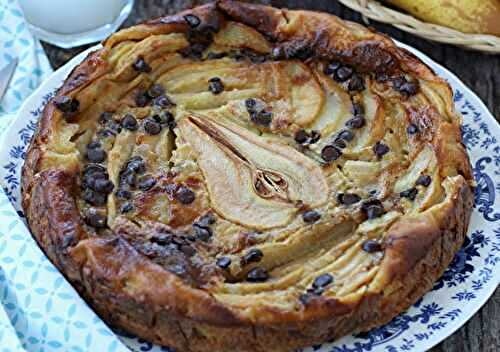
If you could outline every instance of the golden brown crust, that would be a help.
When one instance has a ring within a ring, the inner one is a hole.
[[[431,140],[442,175],[452,179],[440,208],[425,211],[412,218],[405,218],[391,226],[385,239],[385,252],[374,284],[362,292],[356,292],[351,299],[316,297],[307,306],[297,310],[262,309],[257,316],[249,317],[243,312],[225,305],[211,294],[187,284],[175,275],[147,259],[125,240],[111,232],[105,237],[98,236],[81,218],[74,197],[77,171],[72,166],[62,169],[44,166],[44,158],[49,152],[46,147],[61,117],[52,100],[45,109],[36,134],[28,151],[22,174],[23,204],[32,233],[47,255],[105,320],[156,343],[173,346],[182,351],[286,351],[336,338],[352,332],[364,331],[387,322],[421,297],[444,271],[463,242],[472,208],[471,169],[459,132],[459,122],[453,110],[450,88],[440,97],[445,101],[449,122],[438,124],[433,111],[413,113],[410,117],[428,127],[425,135]],[[115,34],[104,43],[104,48],[89,55],[68,77],[56,96],[68,95],[80,90],[108,71],[107,60],[111,48],[126,40],[141,40],[153,34],[187,32],[189,28],[183,18],[185,14],[196,14],[205,25],[216,30],[228,19],[248,25],[276,42],[273,50],[277,57],[298,57],[306,50],[321,58],[335,59],[354,66],[360,71],[391,75],[397,72],[404,72],[438,84],[445,84],[427,66],[406,50],[398,48],[390,39],[354,24],[347,25],[330,15],[304,11],[291,11],[229,1],[221,1],[172,16],[163,17]]]

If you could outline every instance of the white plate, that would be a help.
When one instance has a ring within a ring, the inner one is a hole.
[[[354,352],[371,351],[375,352],[426,351],[450,335],[465,323],[487,300],[498,286],[500,278],[500,127],[479,98],[454,75],[444,68],[413,48],[400,44],[418,56],[451,84],[455,94],[455,106],[464,115],[463,137],[470,155],[475,177],[478,185],[475,194],[475,205],[466,242],[444,275],[435,285],[433,290],[427,294],[412,307],[385,326],[359,336],[347,336],[335,342],[307,348],[303,352],[317,351],[326,352]],[[16,209],[20,211],[19,200],[19,172],[23,161],[25,149],[34,130],[44,104],[68,74],[86,55],[88,51],[79,55],[53,74],[23,105],[18,116],[7,133],[0,157],[0,179],[9,198]],[[119,333],[120,338],[134,351],[168,351],[123,333]]]

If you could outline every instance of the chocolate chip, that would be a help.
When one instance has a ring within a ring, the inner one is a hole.
[[[284,46],[284,57],[287,59],[291,59],[296,58],[302,61],[307,59],[312,56],[313,56],[314,52],[310,45],[309,41],[294,41],[296,42],[291,42]]]
[[[267,126],[271,125],[273,114],[269,111],[265,111],[262,103],[252,98],[248,98],[250,99],[246,99],[245,104],[247,110],[250,115],[251,121],[258,125]]]
[[[90,149],[87,149],[87,159],[93,163],[99,163],[103,162],[106,158],[106,153],[103,149],[99,148],[94,148]]]
[[[200,18],[192,14],[188,14],[183,16],[184,19],[189,26],[194,29],[195,28],[199,26],[201,22]]]
[[[212,232],[209,228],[197,226],[196,223],[193,227],[194,233],[196,238],[204,242],[208,242],[212,236]]]
[[[341,64],[338,62],[331,62],[325,67],[324,72],[326,75],[330,75],[334,74],[337,70],[338,69],[340,68]]]
[[[171,129],[173,129],[176,127],[177,123],[176,123],[174,115],[168,111],[164,111],[162,115],[163,115],[163,119],[167,121],[166,122],[167,126]]]
[[[248,111],[250,112],[255,111],[256,105],[257,105],[257,101],[256,100],[252,98],[249,98],[245,100],[245,105]]]
[[[123,127],[124,128],[131,131],[134,131],[138,129],[138,123],[135,117],[131,114],[126,114],[123,118],[121,122],[121,124]]]
[[[309,144],[313,144],[317,142],[321,137],[321,136],[320,132],[316,131],[317,130],[312,130],[310,133],[310,137]]]
[[[102,179],[98,179],[93,182],[93,190],[100,193],[108,194],[112,192],[114,188],[114,184],[109,180],[100,178]]]
[[[107,171],[105,167],[101,165],[97,164],[88,164],[84,167],[83,174],[85,176],[86,176],[94,174],[107,174]]]
[[[137,93],[135,97],[135,102],[137,107],[144,107],[148,104],[150,100],[149,97],[143,92],[141,91]]]
[[[354,133],[348,130],[343,130],[338,134],[338,138],[348,142],[352,141],[354,138]]]
[[[173,237],[171,234],[156,234],[149,240],[153,243],[155,243],[159,245],[164,246],[172,243]]]
[[[392,80],[393,87],[397,90],[399,90],[403,84],[405,84],[407,82],[406,78],[402,77],[397,77]]]
[[[120,213],[127,213],[133,210],[133,204],[130,202],[126,202],[122,204],[120,208]]]
[[[371,199],[364,201],[361,207],[362,210],[366,210],[368,207],[373,206],[382,206],[382,202],[378,199],[374,199],[376,198],[372,199]]]
[[[97,206],[101,206],[105,204],[106,204],[107,198],[105,194],[101,194],[96,192],[89,188],[88,188],[86,189],[85,189],[82,195],[82,198],[87,202],[93,205]]]
[[[217,259],[216,264],[219,267],[223,269],[227,269],[230,265],[231,263],[231,259],[228,257],[221,257]]]
[[[346,122],[346,126],[352,129],[357,129],[362,128],[365,124],[366,122],[364,117],[362,116],[356,116],[350,119]]]
[[[120,133],[122,129],[119,123],[114,120],[109,120],[107,124],[107,127],[114,131],[114,132],[119,133]]]
[[[375,75],[375,79],[377,82],[381,82],[381,83],[385,82],[389,80],[389,75],[388,77],[387,73],[381,72],[376,72]]]
[[[188,244],[184,244],[180,246],[180,250],[182,253],[188,257],[191,257],[195,255],[196,254],[196,250],[191,246]]]
[[[342,154],[342,152],[337,148],[331,145],[327,145],[322,149],[321,154],[322,159],[326,161],[327,162],[331,162],[337,160]]]
[[[203,43],[192,43],[191,45],[182,49],[178,51],[183,57],[198,60],[202,58],[203,52],[207,47],[207,45]]]
[[[80,106],[79,101],[68,96],[56,96],[53,101],[57,109],[65,113],[67,113],[71,114],[77,112]]]
[[[225,57],[228,55],[224,52],[209,52],[207,55],[207,59],[209,60],[220,59]]]
[[[334,146],[340,149],[343,149],[347,147],[347,145],[345,141],[339,138],[337,138],[333,143]]]
[[[365,88],[365,86],[363,78],[359,75],[358,74],[354,74],[351,78],[348,84],[348,90],[351,92],[359,92],[364,90]]]
[[[137,186],[140,190],[144,191],[148,191],[149,190],[155,186],[157,182],[155,178],[153,176],[147,175],[145,176],[144,176],[138,181]]]
[[[164,120],[162,115],[158,114],[154,114],[151,118],[160,124],[165,124],[165,120]]]
[[[318,212],[314,210],[310,210],[305,212],[302,214],[303,221],[307,223],[313,223],[317,221],[321,218],[321,214]]]
[[[265,111],[261,111],[261,112],[251,114],[251,119],[255,124],[263,126],[268,126],[271,124],[273,115],[272,116],[272,112]]]
[[[97,228],[102,228],[106,227],[106,216],[102,214],[95,209],[93,208],[89,208],[86,212],[85,221],[91,226]]]
[[[317,277],[312,284],[313,287],[316,288],[322,288],[328,285],[333,282],[333,276],[327,273],[326,273]]]
[[[94,173],[84,174],[82,179],[84,187],[88,187],[94,190],[96,190],[96,181],[98,180],[102,180],[106,181],[109,177],[107,173],[103,173],[98,172]]]
[[[362,243],[362,248],[365,252],[370,253],[372,253],[382,251],[382,246],[378,241],[372,240],[367,240]]]
[[[363,105],[359,103],[353,103],[352,106],[352,112],[354,116],[364,116],[364,112],[365,113]]]
[[[210,91],[215,95],[222,93],[224,90],[224,86],[220,78],[216,77],[209,79],[209,91]]]
[[[174,195],[177,200],[183,204],[188,204],[192,203],[195,199],[195,193],[190,189],[184,186],[179,186],[181,187],[178,187]]]
[[[416,185],[420,185],[426,187],[427,187],[431,184],[432,180],[431,176],[427,175],[421,175],[418,179],[417,178]]]
[[[108,180],[109,176],[105,167],[99,164],[92,163],[88,163],[84,168],[83,173],[84,178],[104,178]]]
[[[99,123],[104,125],[113,119],[113,113],[109,112],[102,112],[98,120]]]
[[[100,168],[96,168],[95,165],[101,166],[102,165],[92,163],[87,165],[88,166],[84,168],[83,175],[83,180],[89,184],[87,181],[99,179],[109,179],[109,176],[106,169],[105,168],[101,169]]]
[[[294,138],[297,143],[302,144],[306,143],[309,139],[309,134],[304,130],[302,129],[298,131],[295,134]]]
[[[254,262],[260,262],[263,257],[263,254],[261,250],[255,248],[250,250],[243,256],[243,263],[246,264]]]
[[[129,170],[128,170],[121,175],[121,179],[127,184],[132,187],[135,187],[137,182],[137,178],[135,173],[134,173]]]
[[[158,97],[166,92],[162,85],[158,84],[154,84],[148,89],[147,94],[151,99]]]
[[[366,214],[367,218],[370,219],[376,218],[382,216],[385,212],[385,210],[380,200],[376,199],[372,199],[364,202],[361,207],[362,211]]]
[[[389,147],[385,144],[381,142],[377,142],[373,147],[373,152],[374,152],[376,156],[380,158],[386,154],[390,151]]]
[[[164,95],[161,95],[159,96],[153,100],[153,105],[162,108],[168,108],[172,107],[176,105],[168,96]]]
[[[136,175],[132,173],[129,173],[125,175],[124,174],[125,178],[124,179],[126,184],[132,187],[135,187],[137,184],[137,177]]]
[[[171,123],[174,119],[174,117],[172,113],[168,111],[164,111],[159,114],[155,114],[152,118],[157,122],[161,124],[167,124]]]
[[[143,158],[139,155],[135,155],[128,160],[126,168],[130,170],[139,174],[143,173],[146,169],[146,163]]]
[[[151,67],[147,64],[143,57],[138,57],[136,61],[134,62],[132,66],[135,71],[139,72],[148,73],[152,71]]]
[[[316,298],[317,295],[316,295],[312,293],[304,293],[299,296],[299,301],[304,305],[308,305],[312,300]]]
[[[417,94],[419,87],[418,82],[412,82],[408,81],[405,77],[398,77],[392,80],[394,89],[398,91],[402,94],[406,96],[412,96],[416,94]]]
[[[409,199],[413,201],[416,198],[418,191],[416,188],[411,188],[409,189],[404,191],[400,193],[400,197],[404,197]]]
[[[334,79],[339,82],[344,82],[348,80],[353,74],[353,72],[354,72],[352,68],[347,66],[343,66],[339,68],[338,68],[335,73],[334,75]]]
[[[247,277],[247,281],[252,282],[264,282],[268,280],[269,276],[269,275],[266,269],[260,267],[256,267],[254,268],[248,272]]]
[[[348,206],[354,204],[358,203],[361,199],[361,197],[356,194],[352,193],[340,193],[337,195],[337,199],[340,204],[343,204]]]
[[[212,213],[208,213],[199,219],[196,223],[197,226],[204,227],[208,227],[216,222],[216,218],[215,217]]]
[[[172,242],[178,246],[179,246],[186,243],[185,239],[183,238],[185,237],[175,236],[176,235],[172,236]]]
[[[160,124],[153,119],[151,118],[146,118],[143,123],[144,129],[149,135],[156,135],[160,133],[162,128]]]
[[[91,142],[87,145],[87,149],[92,149],[101,148],[101,142],[97,141],[93,141]]]
[[[120,199],[131,199],[132,197],[132,193],[130,191],[123,189],[119,189],[115,192],[115,196]]]
[[[419,128],[414,124],[410,124],[407,128],[407,133],[411,135],[415,134],[419,132]]]
[[[142,157],[137,155],[129,159],[129,160],[126,165],[126,169],[139,174],[144,173],[146,170],[146,164]]]
[[[418,93],[418,91],[419,87],[417,83],[413,82],[407,82],[400,87],[399,91],[403,94],[407,96],[412,96]]]

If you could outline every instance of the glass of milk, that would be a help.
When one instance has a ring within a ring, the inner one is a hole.
[[[99,41],[107,37],[119,27],[127,17],[132,9],[134,0],[18,0],[32,33],[40,39],[63,48],[68,48]]]

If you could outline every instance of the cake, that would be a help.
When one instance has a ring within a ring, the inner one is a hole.
[[[22,204],[33,236],[53,263],[106,322],[152,342],[182,351],[289,351],[384,325],[423,296],[442,274],[464,241],[472,208],[472,171],[460,134],[461,117],[454,109],[451,87],[419,59],[382,34],[324,13],[281,9],[231,1],[220,1],[160,18],[115,33],[73,70],[46,107],[28,151],[22,174]]]

